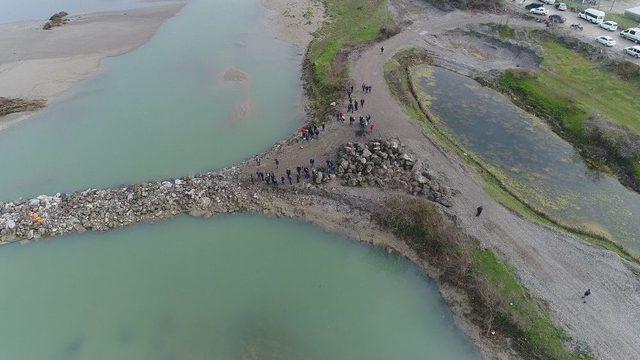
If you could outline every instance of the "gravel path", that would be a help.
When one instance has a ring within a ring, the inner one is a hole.
[[[586,342],[600,359],[640,359],[640,267],[621,259],[615,254],[590,245],[572,236],[535,224],[516,215],[499,204],[483,190],[482,181],[473,170],[428,137],[403,111],[388,89],[383,74],[383,65],[396,53],[405,48],[420,46],[430,50],[428,38],[467,25],[492,22],[501,23],[508,21],[504,16],[491,14],[475,14],[456,12],[445,14],[422,10],[416,13],[415,8],[403,6],[397,11],[405,16],[411,16],[412,24],[392,38],[363,50],[353,56],[351,73],[356,88],[354,98],[365,98],[365,107],[355,116],[371,114],[377,126],[373,137],[397,137],[426,164],[445,178],[447,185],[460,191],[449,211],[457,217],[465,230],[499,253],[515,268],[520,279],[533,295],[546,302],[554,319],[565,327],[574,339]],[[254,172],[258,169],[282,172],[287,168],[308,164],[309,159],[314,158],[319,165],[331,156],[340,144],[358,139],[354,133],[357,128],[331,121],[318,141],[283,144],[265,155],[259,168],[249,167],[246,172]],[[373,86],[372,94],[362,94],[358,86],[364,82]],[[479,219],[474,216],[475,207],[482,205],[485,210]],[[588,287],[593,294],[584,303],[580,297]],[[276,157],[281,162],[278,171],[273,164]],[[362,197],[372,196],[373,192],[361,191]],[[380,46],[385,46],[384,54],[380,54]],[[511,24],[518,20],[509,19]]]

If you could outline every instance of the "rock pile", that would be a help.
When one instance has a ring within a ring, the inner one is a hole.
[[[12,202],[0,203],[0,243],[9,242],[18,239],[33,239],[58,236],[70,232],[82,232],[86,230],[104,231],[125,226],[142,221],[154,222],[185,213],[197,216],[210,216],[216,213],[225,213],[256,209],[256,198],[247,194],[237,181],[231,181],[224,172],[177,179],[173,181],[151,182],[102,190],[92,189],[71,194],[42,195],[29,200],[22,199]]]
[[[34,111],[39,109],[45,106],[46,101],[41,99],[30,100],[26,100],[17,98],[12,98],[0,97],[0,116],[4,116],[12,113],[28,111]]]
[[[336,174],[346,186],[371,186],[386,187],[403,190],[415,195],[424,195],[430,200],[448,207],[452,205],[451,199],[453,194],[450,188],[440,184],[433,173],[426,168],[410,154],[405,152],[399,142],[394,140],[385,141],[381,140],[373,140],[366,143],[349,143],[339,148]]]
[[[61,26],[69,21],[65,17],[69,15],[68,14],[67,12],[62,11],[55,14],[50,17],[49,21],[46,22],[43,27],[43,30],[49,30],[53,28],[54,27],[56,27]]]

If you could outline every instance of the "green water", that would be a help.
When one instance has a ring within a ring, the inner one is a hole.
[[[22,246],[15,244],[0,248],[0,359],[295,359],[477,359],[478,353],[454,323],[434,284],[405,260],[300,223],[248,216],[236,216],[207,220],[184,217],[163,224],[138,226],[105,234],[88,233]],[[293,130],[302,121],[299,112],[299,54],[293,46],[273,39],[273,34],[265,30],[264,11],[256,0],[192,0],[176,18],[169,20],[149,43],[126,55],[105,61],[102,72],[33,118],[0,134],[0,199],[5,199],[185,175],[230,164],[266,148]],[[223,83],[222,73],[232,66],[249,73],[247,84]],[[230,120],[235,108],[249,102],[253,110],[243,119]]]
[[[404,259],[387,255],[383,250],[361,245],[301,223],[246,216],[236,216],[207,220],[184,217],[164,224],[138,226],[126,231],[75,236],[53,241],[3,247],[0,253],[0,320],[0,358],[7,359],[423,359],[471,359],[479,357],[472,346],[452,324],[451,314],[438,296],[436,287]]]
[[[558,136],[540,120],[524,112],[511,103],[506,97],[489,88],[484,87],[469,78],[435,66],[431,76],[422,76],[418,83],[431,97],[430,110],[436,115],[458,141],[499,172],[514,191],[555,219],[601,233],[607,233],[631,251],[640,254],[640,195],[622,186],[615,178],[590,168],[570,144]]]
[[[301,122],[299,66],[301,59],[294,45],[276,40],[273,33],[268,31],[263,9],[257,0],[228,1],[224,0],[192,0],[177,17],[170,19],[150,42],[129,54],[106,60],[101,74],[84,83],[65,100],[56,103],[34,117],[0,134],[0,200],[11,200],[17,197],[80,190],[90,187],[104,187],[153,179],[178,177],[232,164],[266,148],[287,135]],[[244,84],[223,82],[222,75],[231,66],[249,74],[249,80]],[[246,102],[252,109],[245,118],[238,119],[231,115]]]

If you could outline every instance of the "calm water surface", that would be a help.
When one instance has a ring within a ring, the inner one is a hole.
[[[402,258],[319,231],[309,225],[260,217],[235,216],[207,220],[184,217],[164,224],[138,226],[131,229],[102,234],[83,234],[53,241],[3,247],[0,252],[0,319],[0,358],[6,359],[313,359],[479,359],[473,347],[454,325],[450,312],[439,296],[434,284]]]
[[[456,139],[504,175],[517,192],[555,218],[594,229],[607,231],[626,247],[640,253],[640,195],[625,188],[614,178],[589,168],[572,146],[557,135],[538,119],[523,112],[502,95],[491,89],[482,86],[473,80],[444,69],[430,67],[431,76],[417,75],[421,77],[419,83],[432,98],[430,108],[438,117]]]
[[[264,11],[257,0],[228,1],[224,0],[192,0],[177,17],[169,20],[149,43],[126,55],[106,60],[102,73],[81,85],[67,100],[58,102],[32,118],[0,134],[0,200],[64,191],[70,191],[193,174],[206,170],[232,164],[266,148],[288,134],[301,122],[299,69],[300,57],[295,46],[277,40],[267,28]],[[248,82],[240,83],[224,82],[221,75],[232,66],[249,74]]]

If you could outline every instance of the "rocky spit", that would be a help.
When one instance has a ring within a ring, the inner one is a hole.
[[[399,142],[394,140],[385,141],[379,140],[373,140],[367,143],[349,143],[341,147],[338,152],[337,177],[343,180],[343,186],[375,186],[405,191],[412,194],[425,196],[430,200],[448,207],[452,205],[451,199],[454,191],[443,185],[436,179],[436,175],[419,161],[414,160],[414,156],[405,152]]]
[[[308,191],[318,190],[319,195],[327,192],[327,183],[338,180],[345,186],[375,186],[405,191],[418,196],[424,196],[445,206],[450,206],[452,191],[439,183],[431,172],[413,159],[411,155],[402,151],[401,145],[396,141],[373,140],[367,143],[350,143],[340,147],[337,153],[337,168],[329,175],[323,167],[316,170],[312,182],[292,186],[283,184],[275,186],[264,183],[254,184],[242,178],[240,169],[235,167],[191,177],[185,177],[169,181],[155,181],[106,189],[91,189],[71,194],[42,195],[31,199],[19,199],[12,202],[0,203],[0,243],[55,237],[65,234],[90,230],[103,231],[119,228],[140,222],[156,222],[183,214],[195,216],[210,216],[217,214],[240,212],[270,212],[270,197],[265,194],[283,197],[301,187]]]

